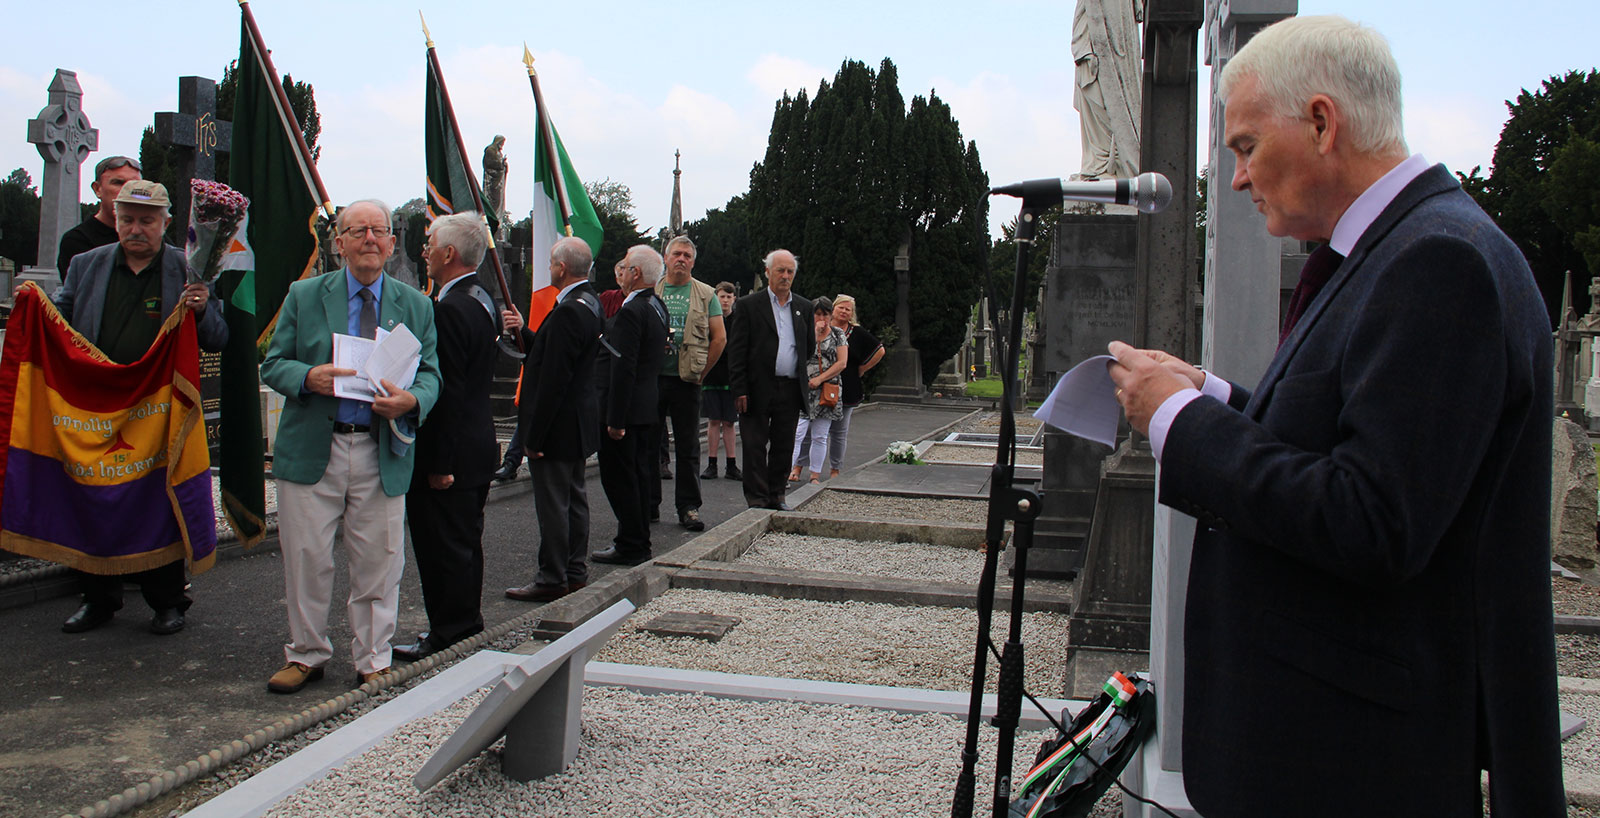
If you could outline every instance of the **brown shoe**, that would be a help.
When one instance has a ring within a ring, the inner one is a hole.
[[[298,692],[309,683],[323,678],[324,672],[323,667],[311,667],[298,662],[290,661],[270,678],[266,688],[271,692],[282,694],[290,694]]]
[[[587,587],[588,583],[584,581],[580,581],[578,582],[570,582],[567,586],[567,594],[575,593]]]
[[[358,687],[374,681],[385,675],[390,673],[392,667],[387,667],[371,672],[357,672],[356,685]]]
[[[514,600],[530,602],[549,602],[561,598],[570,592],[567,585],[546,585],[534,583],[518,588],[510,588],[505,591],[505,596]]]

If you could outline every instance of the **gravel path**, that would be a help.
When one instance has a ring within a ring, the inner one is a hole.
[[[757,675],[961,691],[970,689],[976,613],[965,609],[899,606],[857,602],[822,602],[700,590],[672,589],[635,612],[595,659],[601,661]],[[741,621],[719,643],[684,637],[660,637],[639,630],[640,625],[666,612],[701,612],[735,617]],[[1064,656],[1067,628],[1066,616],[1033,612],[1023,623],[1023,639],[1032,657]],[[1059,696],[1063,685],[1058,663],[1036,661],[1028,663],[1025,684],[1036,695]],[[992,633],[1002,642],[1010,619],[1004,610],[995,612]],[[996,663],[990,662],[989,688],[993,690]]]

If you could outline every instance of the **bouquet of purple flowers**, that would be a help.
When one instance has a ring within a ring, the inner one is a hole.
[[[223,259],[230,251],[240,227],[246,216],[250,200],[227,185],[217,182],[196,179],[191,182],[191,205],[185,252],[190,280],[209,283],[221,272]]]

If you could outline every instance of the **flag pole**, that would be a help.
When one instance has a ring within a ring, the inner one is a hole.
[[[419,15],[424,33],[429,64],[438,83],[442,103],[468,183],[468,188],[488,238],[489,254],[502,298],[502,303],[509,306],[511,302],[511,295],[500,258],[495,249],[494,234],[489,228],[476,177],[462,142],[461,131],[453,107],[448,90],[425,19],[419,9]],[[515,356],[520,358],[526,353],[520,334],[507,331],[502,334],[501,345],[503,350],[510,354],[508,343],[513,344],[517,352]]]
[[[537,74],[533,66],[534,59],[525,42],[523,61],[526,67],[537,109],[536,126],[538,131],[537,137],[543,143],[547,160],[550,165],[549,171],[556,189],[557,199],[562,215],[563,224],[567,237],[575,235],[571,225],[572,209],[561,168],[553,131],[543,99]]]
[[[303,134],[292,114],[292,109],[249,5],[249,0],[238,0],[241,11],[255,51],[271,81],[275,101],[281,123],[292,138],[297,147],[302,174],[310,191],[319,203],[330,220],[334,218],[333,207]]]

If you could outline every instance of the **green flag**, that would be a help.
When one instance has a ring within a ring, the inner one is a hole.
[[[264,459],[258,347],[266,338],[291,283],[315,270],[318,252],[316,231],[317,206],[301,151],[288,128],[298,128],[289,112],[283,110],[275,88],[278,81],[255,44],[247,24],[242,24],[231,152],[230,185],[251,200],[247,221],[240,233],[242,247],[231,257],[218,285],[231,335],[222,355],[221,380],[220,483],[225,516],[246,545],[254,545],[265,534]]]
[[[436,53],[429,47],[426,74],[425,131],[426,187],[427,215],[429,223],[441,216],[477,209],[476,202],[482,202],[482,211],[492,233],[499,230],[500,216],[485,199],[464,165],[453,113],[446,88],[439,74]]]

